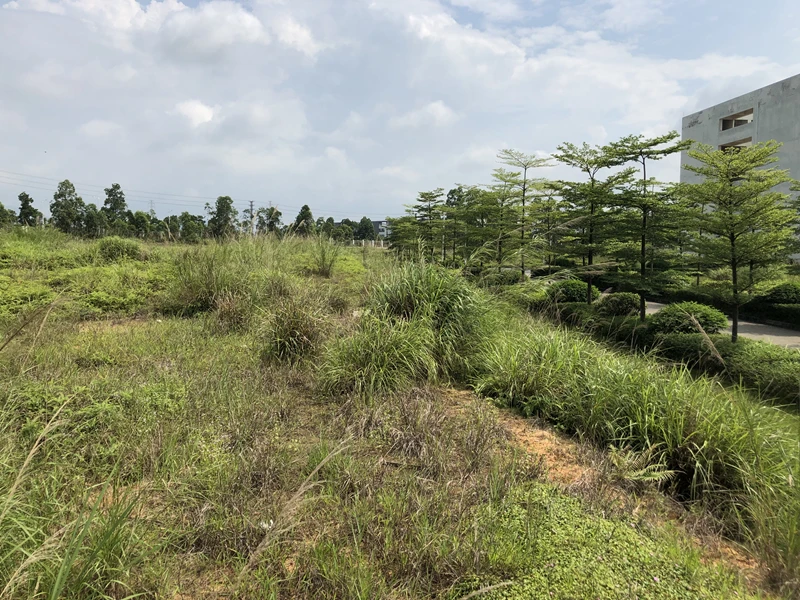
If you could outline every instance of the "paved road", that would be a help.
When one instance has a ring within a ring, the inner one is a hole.
[[[782,328],[761,324],[744,321],[739,321],[739,332],[740,336],[761,341],[769,342],[778,345],[787,347],[800,349],[800,332]],[[665,304],[647,301],[647,314],[654,314],[666,306]],[[730,327],[725,331],[730,332]]]

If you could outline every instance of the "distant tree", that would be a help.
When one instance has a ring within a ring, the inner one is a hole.
[[[314,233],[315,229],[315,222],[311,211],[308,205],[303,205],[300,210],[296,218],[292,227],[292,232],[298,235],[305,236]]]
[[[354,238],[354,234],[353,229],[350,225],[346,224],[340,224],[339,226],[334,228],[332,234],[332,238],[337,241],[344,242],[351,242]]]
[[[33,200],[26,192],[22,192],[18,197],[20,203],[20,207],[17,219],[19,224],[27,226],[36,226],[42,216],[41,212],[32,206]]]
[[[74,186],[69,180],[65,180],[58,184],[57,190],[50,205],[51,221],[56,228],[65,233],[80,234],[83,230],[86,207],[82,198],[78,196]]]
[[[135,236],[141,238],[147,238],[149,235],[152,228],[151,217],[149,214],[143,211],[137,211],[132,214],[131,223]]]
[[[584,271],[588,280],[587,293],[587,301],[590,305],[593,300],[593,277],[601,272],[595,266],[595,260],[598,255],[605,237],[609,236],[613,228],[609,226],[613,219],[614,214],[606,210],[609,205],[613,205],[613,196],[615,189],[630,183],[633,171],[629,168],[621,173],[613,174],[604,180],[599,175],[602,170],[618,166],[622,163],[622,158],[610,155],[604,148],[594,147],[584,143],[580,147],[568,142],[559,146],[554,158],[558,161],[581,171],[586,177],[588,181],[574,182],[558,182],[557,188],[568,211],[574,233],[571,239],[571,253],[579,257],[585,262]]]
[[[335,223],[333,217],[328,217],[327,219],[323,219],[321,224],[317,226],[322,234],[328,237],[332,237],[335,227]]]
[[[257,219],[257,223],[256,225],[258,233],[275,233],[280,231],[282,213],[275,207],[271,206],[266,208],[259,208],[256,213]]]
[[[639,314],[642,321],[646,319],[646,307],[645,294],[653,290],[648,281],[648,250],[659,231],[669,225],[670,219],[664,219],[676,206],[672,194],[665,193],[654,179],[648,179],[647,168],[650,161],[657,161],[688,149],[691,145],[691,141],[680,141],[680,134],[675,130],[664,135],[650,138],[640,135],[630,135],[610,144],[604,148],[605,153],[622,164],[634,162],[641,166],[641,182],[627,193],[620,196],[623,207],[635,212],[639,222],[633,229],[633,234],[639,244],[639,283],[635,286],[640,298]]]
[[[208,231],[211,236],[218,238],[226,237],[234,235],[236,231],[236,221],[238,212],[233,206],[233,200],[228,196],[221,196],[217,198],[214,208],[207,204],[206,209],[209,216],[208,223]]]
[[[796,201],[774,189],[778,185],[792,181],[787,172],[770,166],[778,160],[777,153],[781,145],[774,141],[722,151],[701,143],[688,153],[699,164],[686,164],[683,168],[703,177],[703,182],[682,185],[682,193],[694,204],[706,207],[697,217],[705,234],[697,243],[707,262],[724,267],[711,278],[718,284],[724,300],[731,306],[733,323],[731,340],[735,343],[738,337],[740,307],[753,297],[761,284],[773,279],[776,273],[773,267],[785,261],[798,244],[795,237],[798,216]]]
[[[84,235],[91,237],[102,237],[107,229],[108,225],[105,213],[94,204],[91,203],[86,206],[84,217]]]
[[[530,237],[528,216],[526,213],[526,205],[528,197],[529,181],[529,171],[532,169],[552,166],[548,158],[541,158],[535,155],[529,155],[513,149],[507,149],[499,151],[497,157],[500,161],[506,165],[520,169],[522,177],[518,184],[521,193],[520,198],[521,209],[520,210],[520,243],[521,247],[520,258],[520,266],[523,277],[525,272],[525,246]]]
[[[419,239],[424,245],[432,257],[441,243],[444,189],[437,188],[431,191],[420,192],[416,203],[408,207],[408,212],[417,220],[419,227],[417,234]]]
[[[192,215],[188,212],[184,212],[178,217],[179,225],[180,238],[183,242],[190,243],[198,243],[202,238],[206,228],[205,222],[202,216],[196,215]]]
[[[340,225],[346,225],[348,226],[354,231],[357,226],[357,223],[353,221],[348,218],[345,218],[340,221]]]
[[[124,193],[119,183],[115,183],[110,186],[112,187],[104,189],[106,196],[103,206],[101,210],[105,216],[107,221],[113,228],[116,224],[122,227],[120,222],[127,222],[128,209]],[[114,231],[118,234],[125,233],[124,228],[123,231]]]
[[[376,236],[374,226],[372,222],[368,217],[364,216],[359,222],[354,232],[354,239],[359,240],[364,240],[368,241],[375,240]]]
[[[17,220],[17,216],[15,212],[11,209],[6,209],[2,203],[0,203],[0,227],[7,227],[14,224]]]

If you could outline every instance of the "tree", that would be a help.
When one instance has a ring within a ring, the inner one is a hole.
[[[340,223],[339,226],[334,228],[332,233],[332,237],[335,241],[346,242],[351,242],[354,238],[354,234],[353,229],[349,224]]]
[[[495,182],[490,188],[490,198],[492,202],[492,219],[491,228],[494,232],[494,238],[496,250],[495,258],[499,272],[505,264],[505,257],[513,247],[516,238],[514,234],[519,227],[519,215],[517,211],[517,207],[520,197],[520,172],[508,172],[503,168],[494,170],[493,175]]]
[[[328,219],[324,219],[320,227],[320,230],[323,235],[327,237],[332,237],[335,229],[335,222],[332,216],[327,218]]]
[[[178,217],[179,227],[180,239],[187,243],[198,243],[202,238],[206,228],[205,222],[202,216],[196,215],[192,215],[188,212],[184,212]]]
[[[698,219],[705,234],[697,243],[707,261],[724,268],[715,273],[719,291],[732,309],[732,343],[738,341],[739,310],[758,290],[759,285],[773,278],[776,274],[772,267],[785,261],[797,244],[795,236],[798,214],[789,196],[774,190],[776,186],[791,181],[788,172],[771,167],[777,160],[777,153],[781,145],[774,140],[749,147],[721,150],[705,145],[698,145],[688,153],[699,164],[686,164],[684,168],[703,177],[703,182],[682,185],[682,192],[693,204],[705,206],[705,211],[698,213]],[[741,277],[744,269],[749,269],[748,277]]]
[[[359,240],[365,240],[369,241],[375,239],[375,232],[373,223],[368,217],[364,216],[359,222],[354,232],[354,239]]]
[[[256,213],[256,226],[257,232],[261,234],[266,233],[274,233],[280,230],[282,213],[275,207],[271,206],[266,208],[259,208]]]
[[[233,206],[233,200],[228,196],[221,196],[217,198],[214,208],[211,208],[207,203],[206,210],[209,216],[208,225],[208,230],[211,236],[218,238],[226,237],[234,235],[236,231],[236,221],[238,212]]]
[[[122,229],[122,231],[115,231],[115,233],[123,233],[125,228],[122,227],[122,222],[127,221],[128,209],[124,193],[121,187],[117,182],[110,186],[112,187],[104,189],[106,196],[103,206],[101,210],[105,216],[107,222],[118,229]]]
[[[541,158],[534,155],[528,155],[516,150],[510,149],[504,149],[498,153],[497,158],[503,163],[509,166],[517,168],[521,170],[522,178],[519,185],[521,193],[520,238],[521,249],[520,256],[520,266],[523,278],[525,274],[525,249],[527,232],[526,205],[529,179],[528,176],[528,171],[535,168],[547,167],[552,166],[548,158]]]
[[[78,196],[74,186],[69,180],[65,180],[59,183],[50,206],[51,218],[53,225],[64,233],[79,234],[83,231],[86,208],[85,204],[82,198]]]
[[[293,232],[299,235],[304,236],[312,234],[315,230],[315,222],[311,211],[308,205],[303,205],[300,210],[296,218],[292,227]]]
[[[418,234],[419,238],[424,245],[430,252],[431,257],[434,256],[435,249],[440,240],[440,231],[442,224],[442,199],[444,195],[444,191],[441,187],[431,191],[419,193],[417,202],[407,208],[407,212],[415,218],[420,226]]]
[[[17,219],[18,223],[25,226],[36,226],[42,217],[42,213],[32,206],[34,200],[25,192],[21,192],[18,197],[20,203],[20,207]]]
[[[676,130],[666,134],[649,139],[642,135],[630,135],[610,144],[604,148],[604,153],[623,164],[634,162],[641,166],[641,184],[622,196],[623,206],[638,212],[639,224],[634,231],[640,245],[639,258],[639,282],[637,291],[640,299],[639,317],[643,322],[646,317],[646,305],[645,294],[651,290],[647,282],[648,245],[655,233],[653,220],[668,212],[671,204],[674,204],[672,196],[659,190],[659,184],[653,179],[648,179],[647,168],[649,161],[658,161],[668,156],[688,149],[691,145],[691,141],[676,141],[680,136]],[[661,226],[665,225],[669,221],[662,219]]]
[[[102,209],[99,210],[95,204],[91,203],[86,206],[84,217],[84,234],[90,237],[102,237],[108,225],[105,213],[102,212]]]
[[[601,170],[621,165],[621,159],[608,154],[604,148],[592,147],[585,143],[579,147],[571,143],[566,143],[559,146],[554,158],[560,162],[580,170],[589,179],[585,182],[559,182],[558,187],[559,193],[569,206],[569,212],[576,231],[573,243],[573,252],[585,260],[588,283],[587,292],[587,303],[592,304],[592,286],[594,275],[600,274],[594,267],[594,261],[600,247],[603,232],[601,227],[610,220],[610,214],[604,210],[609,204],[615,189],[630,179],[631,169],[615,174],[603,181],[599,176]]]
[[[151,217],[149,214],[143,211],[137,211],[132,214],[131,223],[135,236],[141,238],[147,238],[152,228]]]
[[[13,224],[17,221],[17,216],[15,212],[11,209],[6,209],[2,203],[0,203],[0,227],[5,227],[9,226]]]

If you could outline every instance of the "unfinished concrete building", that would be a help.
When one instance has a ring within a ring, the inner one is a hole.
[[[792,178],[800,179],[800,74],[787,79],[705,109],[685,117],[682,124],[683,139],[689,139],[722,149],[750,145],[760,142],[775,140],[783,144],[779,154],[778,167],[789,171]],[[692,183],[698,181],[698,175],[681,168],[681,181]],[[682,158],[682,164],[692,163],[685,152]],[[781,191],[789,192],[789,185],[782,186]]]

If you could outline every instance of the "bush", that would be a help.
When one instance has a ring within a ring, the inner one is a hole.
[[[720,311],[712,307],[692,302],[682,302],[667,306],[651,317],[650,322],[650,329],[656,333],[693,333],[698,331],[698,324],[708,334],[716,333],[728,326],[727,317]]]
[[[672,360],[680,361],[692,367],[700,368],[709,373],[725,374],[733,382],[740,382],[746,387],[754,390],[764,397],[783,404],[796,405],[800,396],[800,351],[764,342],[741,338],[734,344],[727,335],[712,336],[710,340],[713,345],[713,349],[706,336],[699,333],[692,334],[668,334],[659,337],[659,353]]]
[[[554,310],[559,322],[583,328],[590,328],[597,320],[598,316],[597,311],[594,306],[586,304],[585,302],[573,302],[558,304]]]
[[[265,360],[276,360],[281,362],[296,363],[306,357],[315,353],[323,337],[326,323],[320,311],[314,307],[305,299],[295,297],[283,301],[278,304],[274,313],[265,325],[262,334],[264,345],[261,356]]]
[[[624,292],[610,294],[602,298],[599,303],[598,309],[601,314],[612,316],[629,316],[637,313],[640,305],[640,299],[638,295],[634,293]]]
[[[113,236],[101,239],[97,245],[98,255],[106,262],[112,263],[127,259],[132,260],[142,260],[144,256],[142,249],[139,243],[133,240]]]
[[[422,320],[432,328],[434,336],[433,354],[439,366],[439,373],[447,378],[462,376],[468,372],[473,358],[491,330],[491,325],[487,320],[488,312],[488,300],[456,272],[423,263],[407,263],[375,286],[368,302],[368,307],[388,320]]]
[[[546,307],[549,303],[546,288],[540,283],[532,281],[526,281],[515,285],[506,287],[503,291],[502,297],[512,303],[529,312],[533,312],[538,311]]]
[[[520,269],[516,268],[509,269],[503,269],[499,272],[493,269],[484,273],[482,277],[482,283],[488,286],[493,287],[511,286],[520,283],[522,276]]]
[[[557,282],[550,286],[547,291],[548,298],[553,302],[565,303],[576,302],[586,302],[587,298],[588,283],[577,280],[565,280]],[[596,287],[592,285],[592,296],[593,300],[597,300],[600,296],[600,290]]]
[[[796,282],[788,282],[779,285],[773,288],[764,296],[758,300],[771,304],[800,304],[800,283]]]
[[[422,319],[388,322],[373,314],[367,314],[362,319],[355,334],[350,337],[337,340],[327,347],[319,374],[321,391],[330,396],[354,394],[368,398],[388,394],[412,387],[416,383],[436,379],[437,364],[433,355],[434,335],[430,325]]]

